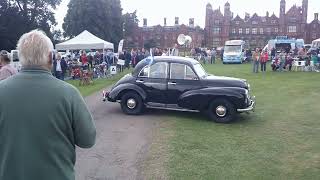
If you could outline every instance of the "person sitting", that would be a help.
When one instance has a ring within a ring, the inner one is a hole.
[[[291,55],[289,53],[286,58],[285,65],[285,66],[290,72],[292,69],[293,59]]]
[[[272,59],[272,63],[271,66],[273,71],[277,71],[278,70],[280,66],[279,58],[277,55],[273,61]]]

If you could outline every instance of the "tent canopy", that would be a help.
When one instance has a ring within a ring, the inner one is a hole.
[[[56,49],[59,50],[72,50],[91,49],[114,49],[114,47],[113,43],[108,42],[101,39],[92,34],[86,30],[84,31],[75,37],[67,41],[56,45]]]

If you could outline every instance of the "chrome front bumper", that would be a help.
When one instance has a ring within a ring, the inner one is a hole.
[[[251,102],[249,106],[247,108],[243,109],[237,109],[237,112],[241,113],[244,112],[248,112],[253,111],[254,112],[256,104],[255,97],[254,95],[252,98],[251,96]]]

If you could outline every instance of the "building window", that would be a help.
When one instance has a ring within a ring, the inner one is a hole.
[[[276,20],[271,20],[271,24],[276,24]]]
[[[266,31],[267,33],[271,33],[271,28],[267,28]]]
[[[263,28],[260,28],[260,34],[263,34],[264,32]]]
[[[312,39],[316,39],[317,37],[316,33],[313,33],[312,35]]]
[[[214,22],[216,25],[220,24],[220,21],[219,20],[215,20]]]
[[[246,28],[246,34],[250,34],[250,29],[248,28]]]
[[[222,29],[218,27],[214,27],[216,28],[213,28],[213,33],[216,34],[220,34],[221,30]]]
[[[296,23],[296,18],[292,17],[289,19],[289,21],[294,23],[295,21]]]
[[[276,28],[274,28],[274,32],[277,33],[279,32],[279,30],[276,26]]]
[[[288,28],[287,32],[292,33],[296,33],[297,31],[296,26],[288,26],[287,30]]]
[[[257,34],[257,28],[252,28],[252,34]]]
[[[236,21],[236,24],[239,25],[241,23],[238,21]]]
[[[255,25],[259,23],[256,21],[252,21],[252,25],[253,24]]]
[[[233,28],[232,30],[232,34],[235,34],[236,33],[236,29]]]
[[[239,30],[239,34],[242,34],[243,32],[241,27]]]

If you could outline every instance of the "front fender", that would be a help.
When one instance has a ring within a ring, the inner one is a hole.
[[[122,92],[130,90],[137,92],[142,98],[144,100],[145,100],[147,96],[143,89],[138,86],[134,84],[128,83],[124,83],[126,84],[122,84],[115,87],[109,92],[108,96],[108,100],[114,102],[120,99],[122,97],[118,97],[120,96]]]
[[[224,97],[231,101],[236,107],[236,108],[240,108],[244,105],[245,95],[245,89],[236,87],[209,87],[211,88],[206,88],[195,90],[188,91],[184,93],[179,97],[178,101],[178,105],[184,108],[195,109],[200,110],[206,108],[211,101],[215,98],[220,97]]]

